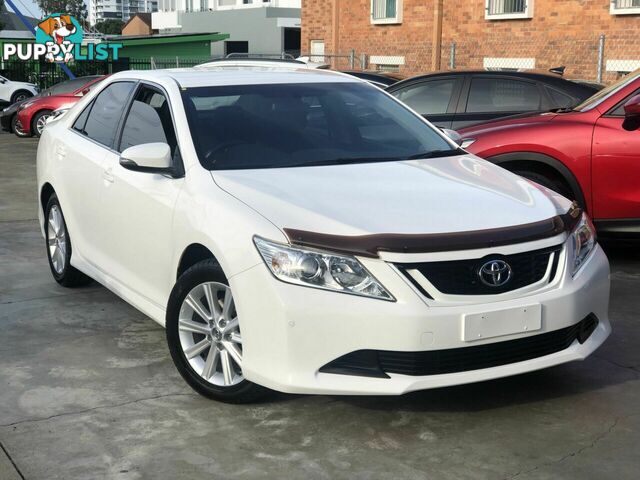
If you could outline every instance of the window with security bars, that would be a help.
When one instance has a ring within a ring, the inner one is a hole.
[[[401,0],[372,0],[371,9],[371,18],[373,23],[400,23],[401,4]]]
[[[486,18],[531,18],[531,5],[534,0],[486,0]]]
[[[622,11],[631,9],[636,10],[640,8],[640,0],[612,0],[612,11]]]
[[[496,15],[518,13],[525,13],[526,7],[526,0],[489,0],[489,15]]]

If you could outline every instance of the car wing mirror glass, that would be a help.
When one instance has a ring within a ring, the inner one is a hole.
[[[124,150],[121,154],[119,162],[122,167],[134,171],[147,173],[166,174],[173,174],[171,158],[171,150],[168,144],[160,142],[156,143],[150,143],[142,144],[130,147]]]

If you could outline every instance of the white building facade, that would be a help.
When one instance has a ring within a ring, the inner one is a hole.
[[[89,0],[89,21],[92,26],[99,22],[111,19],[127,22],[132,17],[139,13],[150,13],[158,11],[158,0]]]
[[[295,55],[300,49],[301,0],[158,0],[158,11],[152,14],[152,28],[162,33],[206,33],[217,32],[229,34],[230,38],[224,42],[218,42],[212,45],[212,57],[223,56],[232,53],[267,54],[278,54],[285,52]]]

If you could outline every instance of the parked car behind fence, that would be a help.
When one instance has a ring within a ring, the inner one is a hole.
[[[640,237],[640,69],[598,93],[576,107],[546,113],[524,116],[487,123],[460,130],[464,146],[467,150],[575,200],[590,213],[600,234],[628,237]]]
[[[530,72],[502,72],[478,70],[479,71],[452,71],[440,72],[410,78],[389,87],[387,91],[439,127],[457,129],[494,119],[521,113],[571,107],[588,98],[604,87],[571,81],[554,74]]]

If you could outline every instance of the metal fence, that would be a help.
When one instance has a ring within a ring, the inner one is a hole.
[[[211,58],[155,57],[145,59],[129,58],[121,58],[116,61],[87,61],[73,62],[68,65],[73,74],[77,76],[110,74],[126,70],[150,70],[157,69],[191,67],[210,60]],[[5,61],[0,64],[0,75],[15,81],[21,81],[33,83],[44,89],[69,78],[56,64],[46,62],[17,60],[19,61]]]
[[[618,36],[586,32],[578,38],[515,36],[508,38],[496,35],[484,41],[471,40],[466,38],[446,40],[441,47],[440,67],[434,67],[432,46],[426,43],[422,49],[411,48],[403,52],[387,45],[384,52],[360,52],[353,50],[339,53],[307,54],[307,58],[313,62],[327,65],[336,70],[372,70],[398,72],[408,76],[429,72],[435,70],[478,69],[502,71],[515,70],[533,70],[552,71],[563,74],[569,78],[598,82],[607,84],[630,72],[640,69],[640,44]]]

